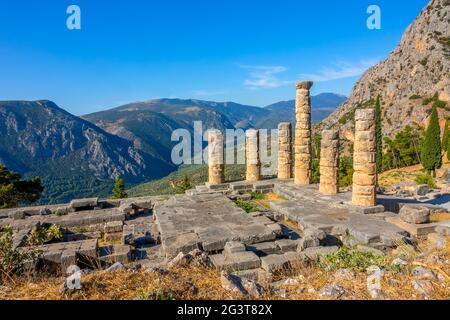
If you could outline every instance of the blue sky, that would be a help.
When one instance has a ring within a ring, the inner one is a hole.
[[[49,99],[77,116],[130,102],[166,97],[192,98],[219,101],[231,101],[260,106],[294,98],[294,81],[306,78],[317,80],[312,93],[333,92],[348,95],[362,71],[388,55],[400,41],[402,34],[429,0],[348,0],[344,1],[264,0],[120,0],[113,1],[98,0],[0,0],[0,100],[26,100]],[[74,3],[81,8],[82,29],[70,31],[66,26],[66,8]],[[366,27],[367,7],[375,3],[381,8],[382,30],[370,30]]]

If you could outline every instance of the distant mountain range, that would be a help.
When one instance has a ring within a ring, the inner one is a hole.
[[[146,102],[134,103],[80,117],[76,117],[49,101],[0,101],[0,162],[9,168],[27,177],[41,176],[46,189],[41,202],[46,203],[64,202],[77,197],[106,196],[110,193],[115,177],[122,176],[128,184],[135,184],[163,177],[177,169],[170,161],[171,150],[174,144],[171,140],[172,130],[183,128],[193,132],[193,121],[202,121],[205,129],[214,128],[223,129],[244,128],[276,128],[279,122],[287,121],[294,122],[295,101],[281,102],[264,108],[237,104],[232,102],[223,103],[195,100],[161,99]],[[318,122],[335,110],[345,97],[333,94],[322,94],[312,98],[313,110],[313,120]]]

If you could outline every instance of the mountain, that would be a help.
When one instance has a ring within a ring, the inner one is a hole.
[[[63,202],[77,197],[90,196],[94,194],[103,195],[109,194],[115,177],[121,176],[129,183],[136,183],[151,179],[162,177],[174,170],[173,166],[154,157],[134,147],[130,141],[108,133],[91,123],[70,114],[49,101],[0,101],[0,162],[4,164],[9,168],[26,176],[40,176],[46,189],[41,202]]]
[[[295,100],[289,100],[276,103],[265,107],[264,109],[270,111],[270,114],[266,117],[262,119],[257,123],[257,127],[266,128],[277,128],[278,124],[282,122],[291,122],[294,126],[295,122]],[[312,123],[318,123],[335,111],[337,107],[347,99],[345,96],[332,93],[323,93],[312,97],[311,96],[312,114]]]
[[[404,34],[398,47],[391,53],[387,59],[371,68],[365,72],[355,86],[349,99],[317,127],[318,130],[339,125],[346,134],[352,132],[354,124],[354,116],[355,109],[373,106],[377,95],[382,98],[382,118],[384,135],[392,135],[401,130],[408,124],[416,123],[426,125],[433,104],[438,105],[442,126],[444,117],[449,115],[450,85],[450,0],[432,0],[423,10],[413,23],[409,26]]]
[[[204,131],[211,128],[216,128],[221,130],[232,129],[264,128],[268,129],[277,128],[280,122],[290,121],[295,124],[295,101],[280,102],[264,108],[239,104],[232,102],[217,102],[189,99],[159,99],[143,102],[132,103],[115,108],[82,116],[82,118],[95,124],[111,134],[117,135],[132,142],[135,147],[161,160],[169,162],[172,148],[178,142],[171,142],[172,131],[179,128],[186,129],[192,133],[194,121],[202,121]],[[337,106],[344,101],[346,97],[330,93],[326,93],[312,97],[313,111],[313,120],[318,122],[334,111]]]

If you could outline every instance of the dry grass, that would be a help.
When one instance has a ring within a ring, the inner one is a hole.
[[[82,283],[83,289],[69,296],[59,293],[65,278],[41,278],[35,279],[27,277],[20,278],[0,286],[0,299],[49,300],[69,299],[74,300],[113,300],[160,299],[212,300],[235,299],[249,299],[224,290],[221,285],[219,271],[207,268],[187,267],[174,269],[166,274],[154,272],[134,272],[120,271],[111,273],[105,272],[96,272],[83,276]],[[381,283],[384,296],[389,299],[410,300],[422,298],[413,287],[411,270],[414,266],[421,265],[433,270],[439,276],[439,280],[432,281],[433,291],[429,294],[429,298],[439,300],[450,299],[450,237],[446,247],[440,250],[433,249],[430,244],[425,241],[420,243],[418,248],[420,255],[413,255],[408,258],[410,266],[401,270],[385,272]],[[316,265],[304,265],[298,264],[289,271],[294,283],[282,287],[287,291],[282,295],[275,293],[269,293],[260,298],[270,300],[307,300],[328,299],[320,296],[319,291],[326,284],[338,284],[344,288],[346,292],[342,299],[350,299],[365,300],[370,299],[367,289],[367,276],[365,272],[357,272],[354,278],[337,280],[333,278],[334,273],[325,271]],[[402,250],[398,250],[388,258],[392,259]]]
[[[379,185],[382,187],[389,187],[401,182],[408,181],[415,181],[417,175],[421,173],[424,168],[420,165],[416,165],[414,166],[406,167],[399,169],[395,169],[384,172],[380,174],[379,179]]]
[[[287,199],[286,198],[275,193],[271,192],[272,193],[265,194],[263,198],[264,199],[256,199],[252,201],[256,202],[259,205],[265,208],[270,208],[270,202],[280,202],[287,201]]]
[[[435,223],[439,222],[450,221],[450,213],[446,212],[435,212],[431,214],[431,222]]]

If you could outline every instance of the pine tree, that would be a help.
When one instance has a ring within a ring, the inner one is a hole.
[[[437,108],[434,106],[431,113],[430,122],[425,134],[425,138],[421,154],[421,159],[423,167],[428,171],[433,173],[434,176],[435,170],[441,167],[442,161],[442,157],[440,129]]]
[[[112,194],[112,199],[123,199],[128,197],[127,193],[125,191],[125,185],[124,181],[121,177],[117,177],[115,181],[115,183],[114,187],[112,191],[113,195]]]
[[[382,126],[381,103],[380,98],[378,95],[376,102],[375,108],[376,120],[376,157],[377,173],[381,173],[383,169],[383,145]]]
[[[29,204],[38,200],[44,190],[40,178],[37,177],[30,180],[22,180],[19,174],[9,171],[4,165],[0,164],[0,209],[7,208],[12,208],[22,204]]]
[[[450,133],[449,128],[450,124],[450,120],[448,117],[446,120],[443,137],[442,142],[442,148],[444,152],[448,151],[449,137]]]

